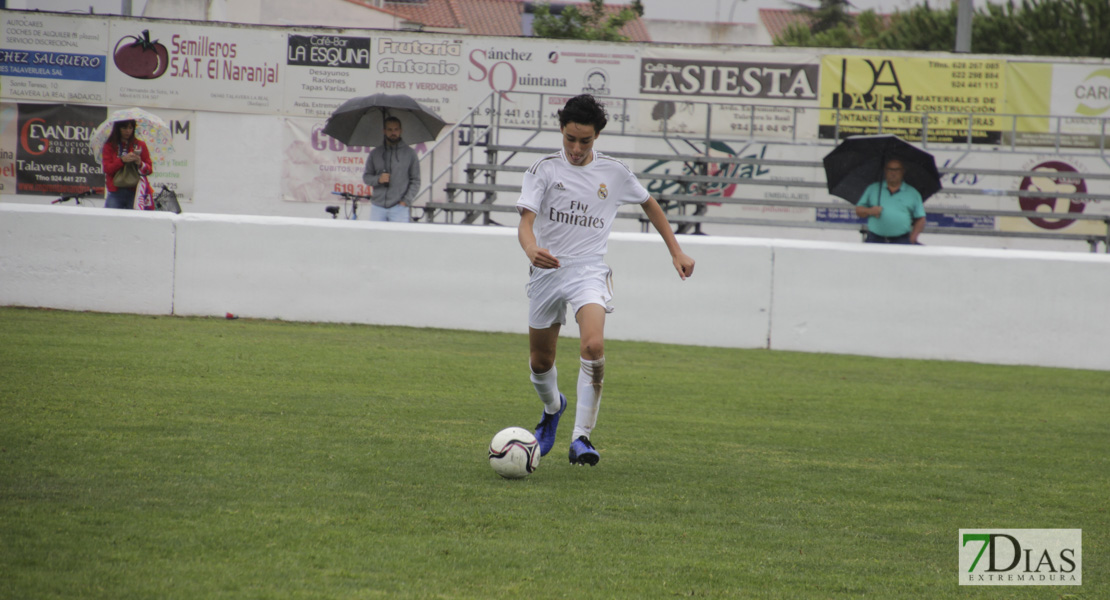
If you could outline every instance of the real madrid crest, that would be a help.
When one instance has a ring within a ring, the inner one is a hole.
[[[606,185],[603,182],[599,187],[597,194],[599,199],[603,199],[607,198],[608,192]]]

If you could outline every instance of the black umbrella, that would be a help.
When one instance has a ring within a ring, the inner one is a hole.
[[[904,167],[904,181],[919,192],[923,201],[943,188],[933,155],[918,148],[895,135],[868,135],[849,137],[823,158],[829,192],[856,205],[867,187],[874,183],[884,181],[883,167],[889,159],[899,159]]]
[[[335,110],[328,119],[323,130],[328,135],[350,146],[375,146],[382,143],[384,136],[384,122],[387,117],[397,117],[401,122],[403,140],[411,144],[435,140],[446,123],[431,109],[406,95],[392,95],[379,93],[346,101]]]

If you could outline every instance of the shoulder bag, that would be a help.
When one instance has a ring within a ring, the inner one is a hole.
[[[118,188],[133,188],[137,186],[140,180],[140,175],[138,163],[133,162],[129,163],[125,163],[123,167],[114,174],[113,179],[114,185]]]

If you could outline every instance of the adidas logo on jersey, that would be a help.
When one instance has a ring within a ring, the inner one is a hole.
[[[554,189],[558,190],[562,190],[565,191],[565,187],[561,181],[555,183]]]

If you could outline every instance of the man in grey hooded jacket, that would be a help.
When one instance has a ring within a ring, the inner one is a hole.
[[[385,144],[371,150],[367,159],[363,175],[363,182],[373,187],[370,221],[410,222],[410,213],[409,208],[420,187],[421,179],[420,168],[416,152],[402,141],[402,124],[396,117],[388,117],[384,122]]]

